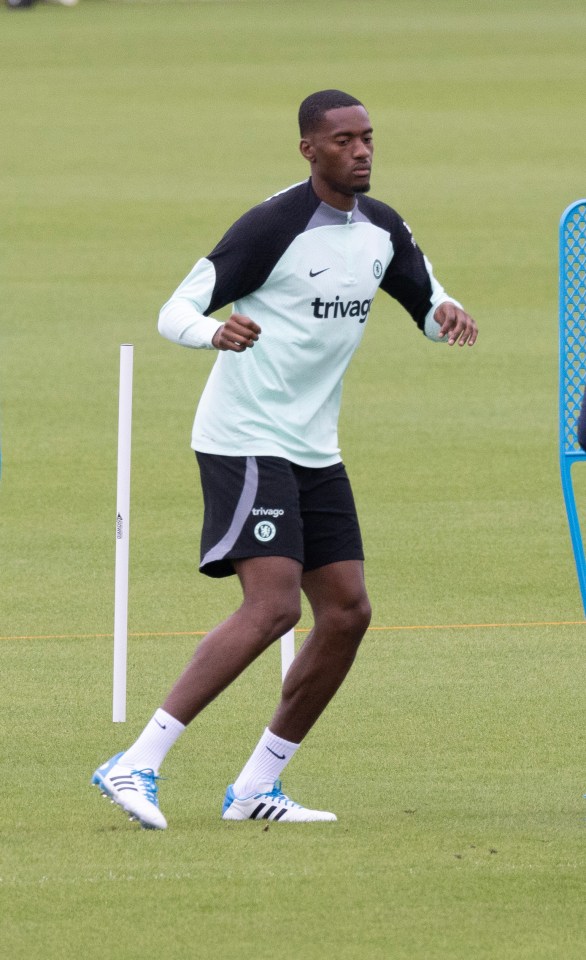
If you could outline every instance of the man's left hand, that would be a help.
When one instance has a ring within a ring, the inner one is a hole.
[[[475,321],[461,308],[450,302],[444,302],[438,306],[434,313],[434,318],[440,325],[440,338],[448,337],[448,345],[452,346],[457,343],[461,346],[468,345],[473,347],[478,335],[478,330]]]

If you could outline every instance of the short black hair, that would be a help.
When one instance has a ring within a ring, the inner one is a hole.
[[[302,137],[316,129],[321,122],[325,113],[330,110],[352,106],[364,106],[358,99],[342,91],[334,89],[328,89],[313,93],[304,99],[300,106],[298,116],[300,133]]]

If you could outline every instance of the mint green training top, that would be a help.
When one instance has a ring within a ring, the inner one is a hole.
[[[220,323],[210,315],[227,304],[257,322],[263,331],[253,348],[240,353],[220,352],[200,398],[193,427],[192,447],[200,452],[242,456],[279,456],[303,466],[320,467],[339,462],[338,423],[344,373],[363,336],[373,298],[379,286],[403,305],[426,336],[438,341],[440,328],[432,316],[441,302],[452,301],[433,275],[431,265],[415,242],[408,226],[394,209],[365,195],[358,195],[354,209],[347,214],[318,200],[309,180],[286,189],[243,215],[229,230],[207,258],[201,258],[161,310],[158,329],[168,339],[191,348],[212,348],[211,340]]]

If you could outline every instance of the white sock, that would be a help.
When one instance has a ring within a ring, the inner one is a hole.
[[[184,725],[165,711],[159,708],[144,729],[133,745],[124,753],[119,762],[137,769],[152,769],[157,774],[165,756],[181,734],[185,729]]]
[[[280,738],[266,728],[250,758],[232,787],[236,797],[243,798],[262,792],[270,792],[283,769],[298,749],[299,745]]]

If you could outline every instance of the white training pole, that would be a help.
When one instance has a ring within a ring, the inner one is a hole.
[[[291,629],[281,637],[281,654],[282,676],[282,682],[284,682],[287,673],[292,663],[295,656],[295,638],[294,629]]]
[[[128,607],[129,539],[131,440],[133,361],[133,344],[123,344],[120,348],[119,423],[118,436],[118,458],[117,481],[115,573],[114,630],[113,695],[113,722],[126,722],[126,682],[127,660]]]

